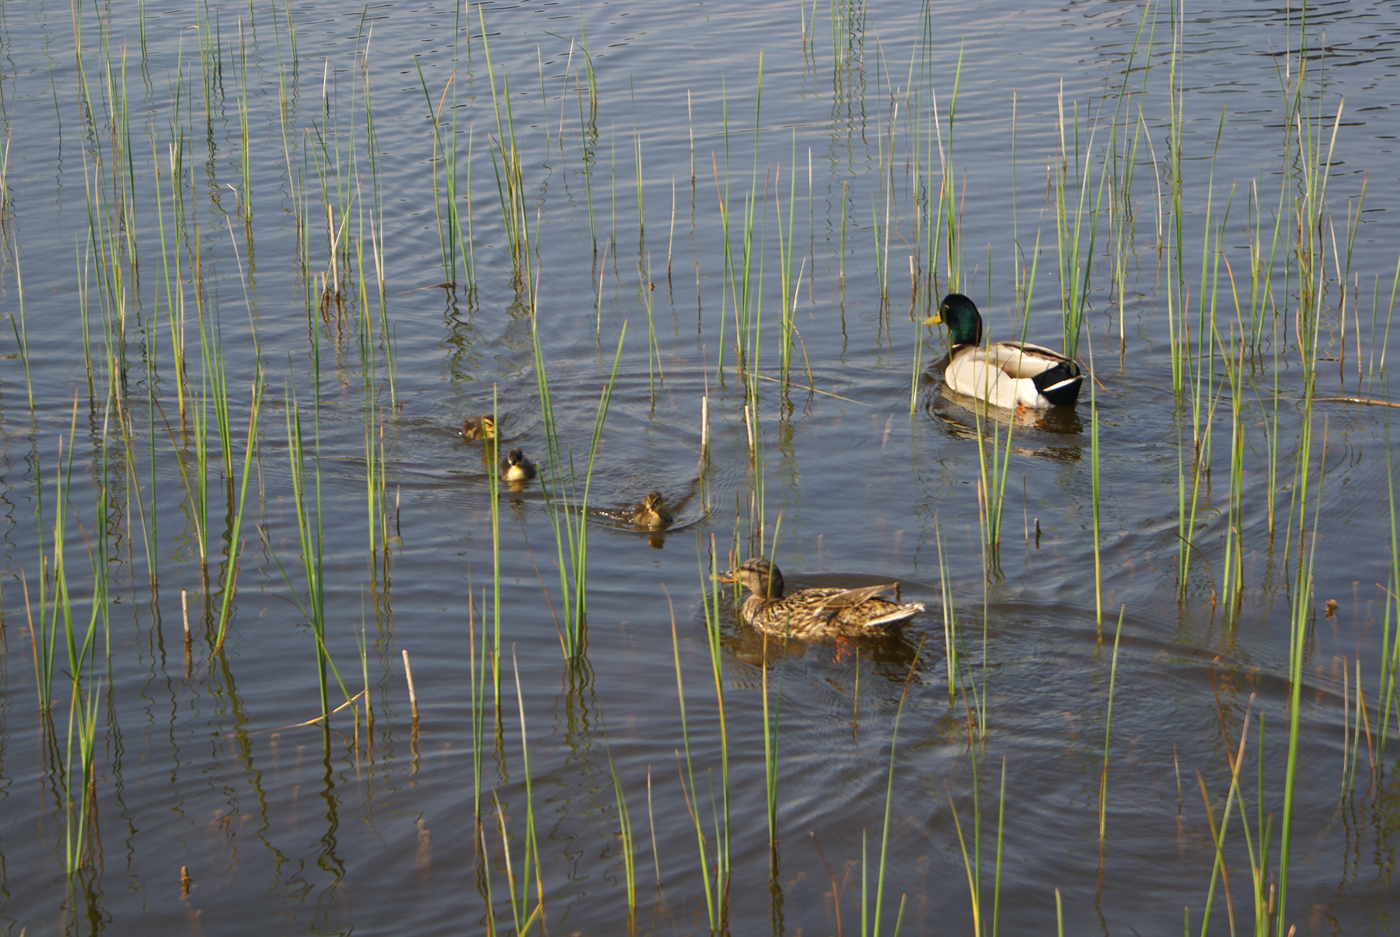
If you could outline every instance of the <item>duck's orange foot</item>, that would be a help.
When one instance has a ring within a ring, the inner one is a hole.
[[[856,652],[851,641],[847,638],[843,636],[838,636],[835,641],[835,652],[833,658],[833,663],[842,663],[849,657],[855,656]]]

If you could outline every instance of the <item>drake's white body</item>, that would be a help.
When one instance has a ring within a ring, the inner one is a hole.
[[[1027,343],[1002,342],[987,346],[973,345],[959,345],[952,350],[944,375],[945,382],[955,391],[1005,409],[1025,408],[1044,409],[1054,405],[1036,384],[1034,378],[1046,371],[1066,363],[1067,359],[1050,349]],[[1051,393],[1060,387],[1078,386],[1083,376],[1077,374],[1048,388]]]

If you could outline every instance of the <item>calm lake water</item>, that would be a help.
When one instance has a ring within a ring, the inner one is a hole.
[[[505,3],[0,5],[0,114],[6,133],[0,404],[3,655],[0,690],[0,933],[61,933],[783,933],[992,933],[1065,933],[1163,934],[1252,930],[1256,880],[1283,934],[1390,934],[1399,931],[1400,794],[1391,660],[1398,649],[1390,416],[1387,351],[1400,231],[1395,77],[1400,20],[1392,3],[1156,5],[1087,0],[1062,6],[997,4]],[[1079,354],[1097,379],[1072,411],[1045,418],[983,413],[939,388],[943,331],[917,324],[950,287],[975,297],[994,339],[1017,335],[1060,348],[1062,299],[1092,260]],[[711,572],[756,549],[772,550],[790,585],[892,583],[929,610],[883,641],[764,644],[720,594],[717,629],[705,619]],[[456,427],[495,406],[509,443],[549,464],[535,335],[561,450],[539,479],[499,495],[499,605],[494,605],[491,458]],[[566,661],[560,547],[566,529],[587,529],[586,653]],[[984,549],[983,471],[1005,455],[1000,549]],[[633,528],[630,507],[652,489],[664,494],[677,518],[662,534]],[[597,407],[622,345],[584,513],[578,510]],[[331,662],[329,730],[320,721],[316,618]],[[1057,228],[1057,179],[1078,232],[1078,260]],[[306,494],[299,502],[288,414],[300,417]],[[319,564],[302,562],[319,503]],[[499,633],[499,691],[482,657]],[[791,303],[791,362],[783,384],[784,310]],[[215,403],[228,393],[227,467]],[[1174,391],[1173,338],[1189,352]]]

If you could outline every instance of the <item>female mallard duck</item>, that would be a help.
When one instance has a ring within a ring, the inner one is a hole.
[[[715,577],[719,582],[740,582],[749,593],[742,605],[742,617],[755,629],[772,634],[805,639],[822,637],[878,634],[891,627],[904,622],[926,609],[923,603],[898,604],[878,597],[878,593],[895,588],[892,583],[853,589],[826,587],[802,589],[784,598],[784,581],[779,568],[762,558],[750,558],[741,563],[738,569]]]
[[[512,482],[519,482],[536,477],[536,465],[525,457],[520,448],[516,447],[509,450],[506,457],[501,460],[499,467],[499,476],[501,480]]]
[[[477,417],[470,417],[464,420],[460,433],[467,441],[486,440],[494,440],[496,436],[496,428],[494,418],[488,414]]]
[[[640,527],[656,530],[668,527],[672,524],[673,518],[664,501],[662,495],[658,492],[652,490],[643,501],[635,506],[632,517],[633,523]]]
[[[937,315],[925,320],[925,324],[947,324],[952,346],[944,373],[944,381],[955,391],[1006,409],[1020,407],[1043,409],[1052,406],[1070,406],[1075,403],[1083,378],[1079,367],[1071,360],[1049,349],[1028,343],[1004,342],[982,346],[982,319],[972,299],[954,292],[943,299]]]

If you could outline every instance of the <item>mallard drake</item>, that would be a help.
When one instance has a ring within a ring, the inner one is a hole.
[[[496,426],[493,417],[489,415],[484,415],[477,417],[470,417],[464,420],[460,433],[467,441],[486,440],[494,440],[496,436]]]
[[[946,323],[952,345],[943,377],[947,385],[956,391],[1006,409],[1020,407],[1043,409],[1052,406],[1073,406],[1084,378],[1075,362],[1049,349],[1028,343],[1003,342],[982,346],[982,318],[973,301],[965,295],[955,293],[944,296],[937,315],[925,320],[925,324]]]
[[[635,506],[632,517],[633,523],[637,526],[655,530],[666,528],[672,524],[673,518],[664,501],[663,496],[659,492],[653,491],[648,494],[644,500]]]
[[[520,448],[516,447],[509,450],[506,457],[501,460],[499,467],[499,476],[502,481],[516,482],[536,478],[536,465],[525,457]]]
[[[925,605],[918,602],[899,604],[880,598],[877,594],[896,588],[892,583],[853,589],[822,587],[803,589],[784,597],[784,580],[777,566],[762,558],[751,558],[742,562],[738,569],[714,577],[721,582],[739,582],[750,593],[741,605],[743,619],[755,629],[772,634],[798,638],[879,634],[925,610]]]

